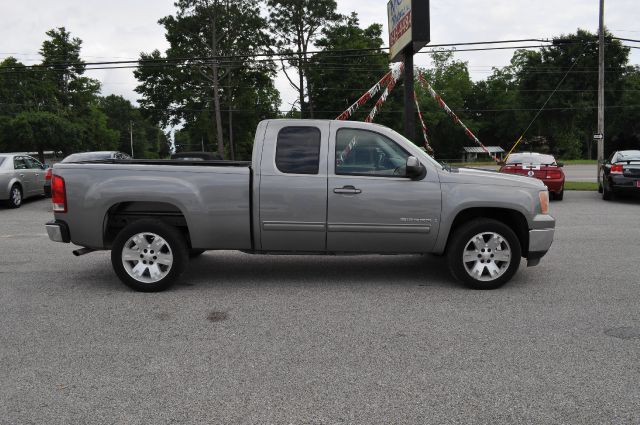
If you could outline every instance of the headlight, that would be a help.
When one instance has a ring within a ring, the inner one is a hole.
[[[544,190],[546,191],[540,191],[539,193],[539,197],[541,213],[544,214],[548,214],[549,212],[549,195],[548,190]]]

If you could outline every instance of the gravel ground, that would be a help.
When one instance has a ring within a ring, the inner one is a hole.
[[[129,290],[114,277],[106,251],[73,258],[71,246],[48,241],[42,224],[51,217],[48,200],[29,201],[19,210],[0,209],[0,424],[35,424],[312,423],[564,423],[640,423],[640,248],[640,200],[602,201],[595,192],[566,192],[564,201],[551,204],[558,223],[554,246],[538,267],[521,269],[509,285],[495,291],[470,291],[452,281],[441,258],[416,256],[363,257],[255,256],[232,252],[210,252],[193,261],[177,286],[162,294],[140,294]]]

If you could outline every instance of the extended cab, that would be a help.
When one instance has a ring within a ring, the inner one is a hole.
[[[79,255],[95,250],[110,250],[113,267],[120,279],[135,290],[156,291],[167,288],[185,268],[189,258],[208,250],[238,250],[252,253],[331,254],[378,253],[382,254],[419,253],[446,254],[450,270],[456,278],[474,289],[491,289],[501,286],[516,273],[522,256],[535,266],[553,243],[555,220],[548,213],[548,191],[541,181],[487,171],[442,166],[399,133],[383,126],[359,122],[318,120],[265,120],[257,126],[251,162],[218,161],[118,160],[55,165],[53,172],[52,197],[55,220],[45,225],[52,241],[72,242],[85,248],[73,252]]]

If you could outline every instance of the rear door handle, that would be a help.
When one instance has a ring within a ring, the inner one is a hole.
[[[340,188],[334,188],[333,192],[337,194],[360,194],[362,191],[358,189],[351,185],[347,185]]]

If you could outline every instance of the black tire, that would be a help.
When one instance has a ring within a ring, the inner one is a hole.
[[[189,249],[189,258],[195,258],[203,254],[206,250],[202,249]]]
[[[554,200],[561,201],[563,200],[564,190],[564,188],[562,188],[560,192],[555,194],[554,195]]]
[[[598,193],[603,193],[603,188],[601,182],[598,186]]]
[[[603,188],[602,195],[602,199],[608,201],[612,199],[613,197],[613,193],[609,188],[608,190],[607,185],[604,181],[603,183]]]
[[[158,292],[169,288],[184,270],[188,262],[188,250],[186,241],[183,235],[178,229],[159,220],[143,219],[130,224],[120,231],[114,241],[111,253],[111,259],[114,270],[121,281],[134,290],[142,292]],[[131,247],[139,253],[144,260],[125,261],[130,268],[144,262],[145,269],[137,280],[126,269],[122,255],[125,244],[135,244]],[[158,260],[155,268],[165,275],[154,282],[149,269],[156,257],[149,257],[160,253],[173,256],[170,267],[162,264]],[[154,234],[165,240],[161,250],[156,253],[150,249],[155,237],[151,235],[145,235],[140,247],[129,239],[142,233]]]
[[[519,268],[521,256],[521,246],[518,238],[511,228],[499,221],[485,218],[478,218],[464,224],[454,231],[447,249],[447,260],[450,271],[454,277],[468,287],[473,289],[486,290],[499,288],[510,280]],[[506,248],[505,241],[510,249],[509,261],[492,261],[493,255],[485,252],[478,252],[479,255],[486,255],[489,259],[483,260],[493,264],[502,270],[501,274],[493,279],[485,275],[488,266],[484,266],[480,276],[487,280],[477,279],[467,272],[467,264],[462,259],[467,246],[471,244],[471,239],[482,233],[495,233],[504,240],[500,243],[501,249]]]
[[[20,185],[16,183],[11,188],[9,194],[9,198],[6,202],[6,203],[8,207],[13,209],[18,208],[22,205],[23,197],[23,193],[22,189]],[[19,196],[14,196],[14,191],[17,191],[19,194]]]

